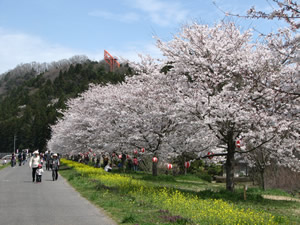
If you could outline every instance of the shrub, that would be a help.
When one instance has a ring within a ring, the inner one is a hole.
[[[203,180],[209,182],[213,181],[212,180],[212,176],[205,172],[204,172],[197,174],[197,178],[198,177]]]

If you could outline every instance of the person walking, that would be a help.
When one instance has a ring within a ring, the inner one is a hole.
[[[39,164],[37,169],[36,172],[36,182],[42,182],[42,175],[44,171],[41,164]]]
[[[60,164],[60,162],[57,154],[55,153],[51,156],[53,156],[52,167],[53,180],[57,180],[58,178],[58,171]]]
[[[50,150],[49,149],[45,155],[46,163],[46,170],[50,170],[50,166],[52,162]]]
[[[35,182],[36,172],[37,169],[39,164],[40,164],[40,158],[39,153],[37,150],[33,152],[33,156],[30,158],[29,163],[29,167],[32,168],[32,178],[33,182]]]
[[[19,166],[23,165],[22,164],[22,155],[21,150],[18,154],[18,158]]]
[[[26,151],[27,150],[23,151],[22,157],[23,163],[24,166],[26,162],[27,153],[26,155]]]
[[[12,153],[11,162],[11,167],[14,167],[16,162],[16,158],[15,153]]]

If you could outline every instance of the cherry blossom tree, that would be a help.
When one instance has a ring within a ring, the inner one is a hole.
[[[85,149],[92,148],[98,151],[129,153],[135,148],[146,148],[146,153],[162,159],[189,151],[196,152],[202,157],[207,157],[207,151],[213,152],[214,159],[226,157],[226,189],[234,191],[234,162],[237,154],[248,155],[260,149],[272,149],[270,158],[280,157],[282,163],[288,163],[294,155],[294,151],[299,151],[299,121],[296,116],[299,111],[299,98],[290,96],[296,89],[294,82],[299,74],[296,63],[284,63],[286,55],[273,50],[270,46],[280,41],[280,37],[271,36],[263,42],[254,42],[251,37],[251,31],[242,32],[232,23],[220,23],[212,27],[196,24],[183,27],[182,31],[169,42],[163,42],[158,39],[157,44],[166,58],[158,63],[150,57],[143,58],[140,64],[131,64],[137,75],[127,78],[124,83],[115,85],[93,86],[79,97],[68,102],[68,110],[63,112],[64,118],[52,127],[53,135],[47,147],[63,152],[72,152],[77,153]],[[242,149],[236,146],[236,140],[242,140],[245,144]],[[299,167],[294,159],[294,169]]]
[[[199,123],[205,123],[218,139],[221,146],[225,146],[224,151],[214,153],[214,156],[226,156],[226,189],[233,191],[234,187],[233,183],[235,155],[244,153],[234,145],[236,141],[241,138],[253,148],[245,150],[245,154],[254,151],[268,142],[279,140],[278,135],[283,132],[288,132],[291,127],[297,127],[294,118],[283,117],[274,112],[277,108],[288,109],[278,102],[276,93],[272,84],[270,88],[266,88],[266,79],[275,82],[287,71],[294,73],[293,68],[286,68],[281,62],[285,56],[276,54],[264,43],[253,43],[250,30],[243,33],[232,23],[220,23],[211,28],[204,25],[194,24],[183,28],[181,32],[170,41],[165,43],[158,39],[158,46],[173,68],[169,72],[170,76],[186,76],[189,83],[183,94],[182,102],[190,113],[197,116]]]
[[[130,78],[124,83],[120,85],[91,86],[89,90],[76,99],[68,101],[68,110],[64,113],[64,117],[59,123],[52,127],[53,131],[53,135],[48,145],[51,148],[60,143],[62,151],[64,146],[74,153],[78,153],[88,146],[99,152],[99,147],[104,151],[111,153],[118,152],[129,154],[136,148],[146,148],[144,155],[158,156],[161,160],[168,158],[170,155],[175,156],[182,153],[180,151],[194,151],[197,145],[199,148],[199,140],[204,140],[203,138],[198,139],[198,146],[192,137],[187,134],[195,133],[194,136],[199,132],[199,127],[195,127],[192,120],[186,122],[186,113],[184,108],[179,109],[177,104],[179,100],[176,93],[178,90],[176,86],[178,82],[161,73],[162,66],[156,63],[148,57],[141,64],[133,66],[139,75]],[[155,168],[152,173],[156,176],[157,172]],[[176,146],[176,148],[170,148],[171,145]],[[202,127],[202,134],[204,130]]]
[[[257,11],[254,5],[253,7],[252,7],[248,10],[247,15],[248,18],[253,18],[257,19],[262,18],[272,20],[276,19],[280,20],[284,20],[285,22],[289,24],[289,25],[292,30],[296,30],[300,28],[300,20],[299,22],[300,16],[300,7],[297,1],[291,0],[272,0],[278,7],[278,9],[273,9],[273,11],[269,13],[267,13],[263,11]]]
[[[236,16],[251,19],[284,20],[287,26],[279,28],[277,32],[262,35],[266,40],[266,44],[276,57],[278,54],[281,59],[276,66],[280,67],[281,73],[276,74],[276,77],[272,76],[261,81],[261,85],[267,88],[271,88],[274,92],[274,99],[277,103],[275,113],[284,120],[287,118],[289,120],[294,120],[293,125],[293,132],[282,136],[290,135],[288,136],[295,140],[299,139],[299,120],[300,72],[299,64],[300,60],[300,37],[298,32],[300,27],[300,7],[297,1],[289,0],[272,0],[275,4],[271,12],[266,12],[259,10],[254,6],[249,9],[246,16],[227,13],[232,16]],[[260,172],[262,179],[262,186],[264,183],[263,175],[266,166],[270,165],[271,162],[277,161],[273,159],[279,159],[280,164],[288,167],[294,170],[299,162],[295,156],[286,157],[288,153],[284,150],[287,148],[294,149],[293,151],[296,156],[299,151],[299,143],[291,146],[291,140],[281,138],[281,143],[280,147],[270,146],[263,147],[258,153],[248,154],[249,162],[257,167],[255,168]],[[276,151],[272,150],[275,148],[279,148],[282,150]]]

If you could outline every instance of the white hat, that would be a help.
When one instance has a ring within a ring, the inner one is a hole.
[[[32,153],[34,154],[39,154],[38,150],[37,150]]]
[[[55,154],[54,152],[53,156],[57,156],[56,152]]]

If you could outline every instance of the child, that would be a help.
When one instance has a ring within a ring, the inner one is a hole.
[[[39,163],[38,168],[36,171],[36,182],[41,182],[42,180],[42,173],[44,172],[41,163],[40,165]]]

